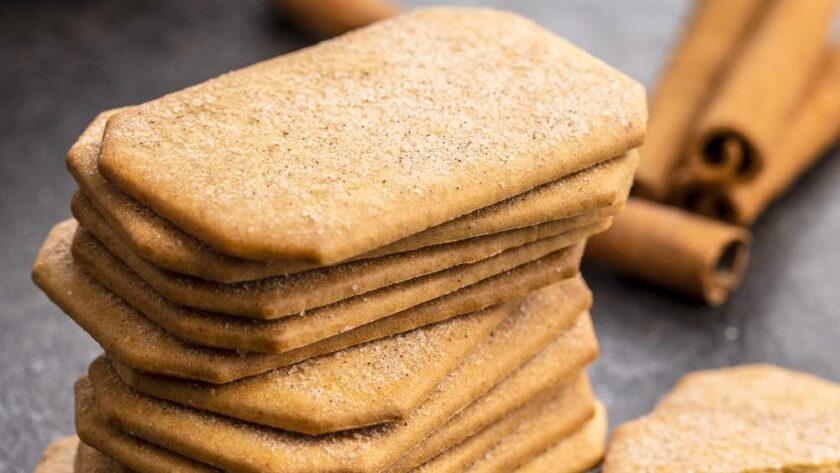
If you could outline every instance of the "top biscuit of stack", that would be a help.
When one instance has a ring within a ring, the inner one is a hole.
[[[186,232],[224,254],[253,260],[306,261],[322,266],[346,260],[622,154],[642,143],[646,116],[644,91],[637,83],[533,23],[516,15],[488,10],[437,8],[402,16],[292,54],[275,58],[117,113],[106,122],[98,168],[110,182]]]

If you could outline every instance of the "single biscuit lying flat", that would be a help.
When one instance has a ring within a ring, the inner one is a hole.
[[[258,260],[301,259],[327,264],[343,261],[619,155],[642,144],[646,119],[645,91],[641,85],[532,22],[514,14],[480,9],[435,8],[407,14],[311,47],[245,68],[118,113],[108,118],[98,168],[110,182],[180,228],[225,254]]]
[[[391,463],[418,441],[425,437],[528,361],[562,332],[563,326],[557,322],[557,315],[565,309],[568,298],[559,288],[552,286],[528,295],[515,311],[433,391],[426,401],[401,422],[342,433],[308,437],[249,424],[142,395],[125,385],[107,361],[100,359],[91,365],[89,373],[95,393],[96,402],[105,418],[123,430],[187,456],[226,470],[245,472],[284,472],[379,471]]]
[[[396,308],[400,310],[457,289],[562,248],[605,228],[609,221],[598,215],[572,226],[550,223],[379,258],[350,263],[330,268],[236,284],[222,284],[161,270],[138,257],[83,198],[74,198],[74,213],[81,226],[121,259],[146,282],[170,301],[181,305],[224,314],[271,320],[314,310],[332,313],[351,311],[355,313],[371,313],[371,317]]]
[[[247,260],[228,256],[218,252],[178,229],[143,205],[116,189],[99,174],[97,164],[105,122],[115,111],[101,113],[75,143],[67,155],[67,165],[83,192],[110,226],[139,257],[160,268],[209,280],[230,283],[259,279],[307,270],[316,264],[303,262]],[[593,222],[583,216],[598,208],[602,217],[614,214],[626,199],[638,159],[637,152],[633,151],[622,156],[453,220],[377,249],[356,259],[388,255],[539,224],[562,218],[568,229]]]
[[[440,453],[482,431],[495,423],[501,422],[504,416],[524,406],[554,387],[568,382],[571,375],[581,370],[597,357],[598,346],[591,320],[588,314],[583,314],[572,327],[566,331],[521,368],[495,387],[487,394],[474,402],[429,436],[423,439],[387,468],[383,473],[401,473],[409,471]]]
[[[429,473],[453,473],[486,471],[507,472],[531,458],[559,439],[576,430],[590,419],[594,415],[595,399],[587,376],[580,373],[564,386],[557,386],[547,392],[548,396],[534,408],[528,409],[526,405],[527,415],[522,416],[521,410],[508,415],[502,420],[453,447],[417,468],[416,472]]]
[[[604,465],[604,473],[701,471],[711,473],[840,472],[840,386],[811,376],[767,365],[747,366],[689,374],[660,404],[650,415],[623,425],[614,431]]]
[[[33,472],[34,473],[73,473],[76,459],[76,452],[79,444],[79,440],[77,436],[73,435],[56,439],[48,445]]]
[[[596,405],[595,416],[580,429],[551,447],[529,462],[515,470],[514,473],[582,473],[588,471],[599,463],[604,454],[605,448],[605,439],[608,425],[607,412],[605,407],[599,401]]]

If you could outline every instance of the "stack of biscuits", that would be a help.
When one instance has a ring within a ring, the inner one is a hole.
[[[555,471],[559,461],[571,472],[586,470],[602,453],[606,416],[592,392],[585,370],[598,351],[588,311],[592,296],[577,271],[587,237],[606,229],[627,198],[647,117],[643,89],[638,84],[551,33],[516,15],[488,10],[435,8],[400,16],[301,51],[256,64],[144,104],[102,113],[68,153],[68,167],[80,187],[72,202],[73,219],[53,227],[32,270],[38,286],[105,349],[76,387],[76,428],[81,441],[75,471],[200,472],[436,472]]]

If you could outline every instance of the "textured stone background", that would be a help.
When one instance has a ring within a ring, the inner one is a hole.
[[[69,198],[75,186],[63,167],[63,153],[99,110],[147,100],[216,75],[308,44],[308,40],[286,27],[259,0],[7,1],[0,3],[0,283],[0,472],[30,472],[44,445],[55,436],[72,432],[72,384],[100,349],[39,293],[29,280],[29,266],[49,226],[69,215]],[[801,369],[836,380],[840,379],[840,268],[840,205],[840,157],[837,152],[819,165],[757,225],[753,264],[746,284],[725,307],[715,311],[617,277],[604,268],[588,266],[584,270],[597,298],[593,311],[603,354],[593,371],[597,392],[608,404],[613,424],[645,413],[684,371],[762,360]],[[510,0],[491,2],[469,1],[520,11],[650,86],[686,11],[686,0]]]

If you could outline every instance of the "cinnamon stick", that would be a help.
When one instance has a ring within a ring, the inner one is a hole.
[[[840,47],[835,46],[825,57],[823,65],[813,82],[805,99],[786,126],[787,130],[779,143],[771,152],[771,158],[767,160],[764,170],[754,180],[722,188],[694,183],[682,185],[682,204],[698,213],[746,226],[753,224],[768,206],[795,182],[798,177],[821,157],[840,136]]]
[[[693,126],[735,53],[760,15],[768,4],[765,0],[700,0],[695,3],[695,7],[679,42],[661,78],[652,100],[646,143],[639,149],[642,159],[636,174],[634,193],[655,200],[663,200],[670,191],[669,175],[683,159],[685,148]]]
[[[699,122],[688,151],[688,164],[698,179],[722,184],[755,177],[767,161],[786,127],[791,113],[801,100],[806,88],[818,65],[835,6],[835,0],[774,0],[739,53],[732,67]]]
[[[399,13],[401,9],[398,5],[388,0],[270,0],[290,16],[291,20],[303,28],[320,38],[329,38],[391,17]]]
[[[587,248],[587,256],[605,263],[626,274],[704,301],[711,305],[718,305],[724,302],[732,290],[739,286],[748,263],[751,235],[746,229],[692,214],[679,209],[631,197],[624,211],[615,217],[613,225],[608,231],[590,238]]]

